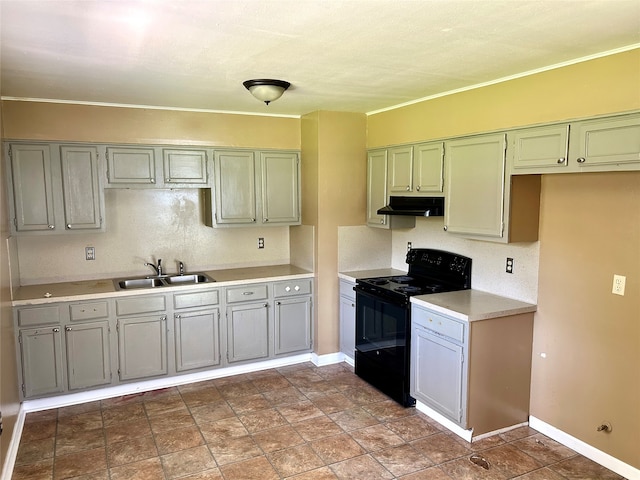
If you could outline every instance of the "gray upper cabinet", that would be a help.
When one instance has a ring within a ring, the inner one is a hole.
[[[102,223],[102,191],[99,185],[99,176],[98,155],[96,147],[78,146],[61,146],[61,165],[63,189],[65,225],[65,229],[72,230],[99,229]]]
[[[640,170],[640,114],[636,114],[582,121],[571,125],[572,131],[569,152],[569,160],[571,165],[577,165],[581,171],[639,170]]]
[[[208,185],[207,166],[207,154],[206,150],[187,149],[173,149],[165,148],[163,151],[163,159],[164,183],[168,185],[175,184],[186,184],[204,186]]]
[[[110,185],[120,186],[133,184],[136,185],[152,185],[156,184],[156,167],[155,152],[153,148],[123,147],[107,147],[106,151],[107,163],[107,184]]]
[[[107,166],[107,179],[106,186],[113,188],[196,188],[209,186],[208,171],[208,163],[209,153],[207,149],[158,147],[146,146],[107,146],[106,150]]]
[[[300,224],[300,179],[298,152],[259,152],[236,150],[220,150],[215,152],[214,160],[215,182],[215,197],[211,198],[210,192],[205,192],[205,223],[210,226],[218,226],[293,225]]]
[[[390,147],[387,152],[388,156],[388,195],[406,195],[413,192],[413,146]]]
[[[256,205],[256,166],[253,152],[245,151],[216,151],[214,160],[215,170],[215,225],[236,224],[255,224],[257,216]]]
[[[99,164],[97,148],[91,146],[46,144],[27,144],[13,143],[8,146],[10,205],[13,218],[12,229],[13,234],[34,233],[63,233],[76,230],[83,231],[103,229],[103,194],[99,181]]]
[[[39,231],[54,230],[56,227],[54,217],[53,190],[50,149],[48,145],[34,144],[11,144],[8,150],[8,157],[10,161],[8,172],[11,177],[10,189],[13,193],[13,226],[16,232]]]
[[[508,132],[508,148],[510,164],[512,168],[512,173],[529,173],[533,170],[544,169],[555,170],[566,169],[568,165],[569,131],[569,125],[551,125]]]
[[[367,171],[367,225],[382,228],[388,228],[387,216],[378,214],[377,210],[383,207],[387,204],[387,150],[376,150],[368,152]]]
[[[407,196],[442,195],[443,187],[444,142],[436,141],[410,146],[388,148],[388,159],[389,163],[388,170],[388,195]]]
[[[506,139],[504,133],[453,140],[446,143],[445,176],[446,180],[445,227],[447,232],[488,237],[503,237],[503,227],[505,164]]]
[[[299,167],[299,160],[296,152],[260,152],[261,189],[262,197],[262,223],[292,225],[300,223]]]

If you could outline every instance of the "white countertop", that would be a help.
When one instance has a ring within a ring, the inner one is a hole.
[[[204,283],[187,285],[169,286],[157,288],[147,288],[127,290],[116,290],[112,279],[108,279],[33,285],[20,287],[15,290],[12,305],[17,306],[44,304],[58,302],[83,300],[168,292],[186,288],[198,289],[227,286],[231,285],[286,280],[294,278],[312,278],[314,273],[301,268],[286,264],[279,265],[204,271],[207,275],[214,279],[216,283]]]
[[[399,270],[391,268],[385,268],[383,269],[378,269],[366,270],[343,272],[339,272],[338,275],[339,278],[345,280],[350,281],[354,283],[359,279],[364,278],[370,278],[390,276],[397,276],[406,275],[406,271]]]
[[[533,312],[537,311],[537,306],[535,305],[477,290],[474,289],[416,296],[411,297],[411,303],[451,317],[466,321],[475,321]]]

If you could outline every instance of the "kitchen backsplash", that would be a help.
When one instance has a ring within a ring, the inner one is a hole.
[[[161,258],[167,272],[177,271],[177,261],[182,261],[188,271],[204,270],[289,263],[289,227],[210,228],[203,225],[202,202],[199,189],[158,190],[152,189],[143,190],[113,189],[105,191],[105,210],[106,232],[98,234],[70,234],[39,236],[22,236],[16,238],[21,285],[114,277],[125,275],[148,275],[153,271],[142,264]],[[88,245],[94,247],[96,259],[92,261],[85,260],[85,249]],[[265,249],[258,249],[258,237],[264,238]]]

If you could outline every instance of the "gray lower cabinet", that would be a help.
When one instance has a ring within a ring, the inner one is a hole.
[[[69,390],[74,390],[107,385],[111,383],[111,363],[109,334],[110,330],[108,321],[95,322],[70,325],[65,325],[65,336],[67,367],[67,373]]]
[[[270,354],[270,346],[269,335],[271,330],[269,317],[268,288],[267,284],[257,284],[235,287],[226,288],[226,299],[227,303],[226,314],[227,358],[228,363],[267,358]]]
[[[166,299],[164,295],[144,295],[116,300],[116,306],[118,342],[118,354],[119,366],[118,371],[120,380],[131,380],[168,374],[167,357],[167,330]]]
[[[416,314],[412,319],[412,340],[411,351],[413,368],[411,385],[412,395],[453,421],[459,424],[462,422],[465,405],[463,396],[464,348],[462,343],[429,327],[433,320],[430,315],[428,319]],[[459,323],[460,331],[464,333],[464,324]],[[457,325],[455,321],[451,320],[452,324]]]
[[[25,398],[35,397],[64,392],[64,370],[61,326],[58,324],[19,330],[20,357],[22,369],[22,391]]]
[[[174,314],[175,368],[177,372],[181,372],[220,365],[221,361],[220,348],[220,325],[219,290],[193,291],[173,294]]]
[[[274,332],[275,336],[274,349],[275,356],[298,352],[309,351],[312,347],[312,279],[302,279],[297,281],[278,282],[273,285],[275,301],[275,311],[274,315],[275,325]]]
[[[354,289],[355,283],[340,279],[340,351],[347,356],[353,361],[355,356],[355,294]]]

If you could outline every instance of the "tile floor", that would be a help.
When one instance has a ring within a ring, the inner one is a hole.
[[[223,480],[280,479],[313,480],[346,479],[364,480],[387,479],[422,480],[508,479],[533,480],[617,479],[621,477],[528,427],[521,428],[470,444],[439,427],[435,422],[414,409],[405,409],[359,379],[347,364],[318,367],[305,363],[297,365],[40,412],[27,414],[13,476],[14,480],[67,479],[154,480],[159,479]],[[488,462],[488,470],[469,460],[475,453]]]

